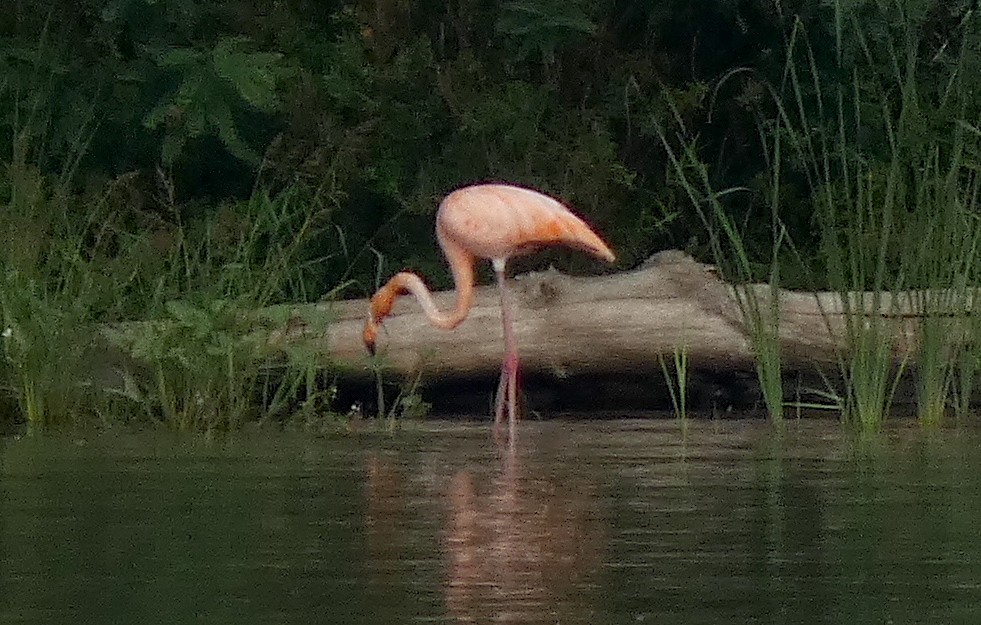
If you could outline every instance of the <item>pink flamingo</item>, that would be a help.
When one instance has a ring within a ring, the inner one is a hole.
[[[548,245],[564,245],[582,250],[608,262],[616,260],[614,254],[599,236],[559,201],[533,190],[502,184],[484,184],[461,188],[450,193],[441,203],[436,216],[436,236],[453,274],[456,292],[456,304],[450,312],[440,312],[429,291],[418,275],[408,272],[398,273],[374,294],[363,333],[363,340],[369,352],[373,355],[379,327],[400,295],[410,293],[415,296],[432,325],[444,329],[455,329],[468,315],[474,299],[474,265],[477,258],[491,260],[500,291],[505,349],[495,408],[495,433],[502,423],[506,395],[511,439],[515,436],[517,381],[519,358],[513,327],[513,310],[505,280],[506,263],[512,257],[529,253]]]

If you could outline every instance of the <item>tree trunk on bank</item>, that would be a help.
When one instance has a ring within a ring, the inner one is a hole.
[[[877,323],[896,363],[915,364],[923,316],[923,292],[852,294],[848,306],[839,294],[780,291],[774,308],[768,285],[735,287],[722,281],[712,267],[699,263],[680,251],[666,251],[652,257],[637,270],[604,276],[575,278],[550,271],[521,275],[509,281],[517,309],[515,329],[520,348],[522,375],[530,394],[540,389],[609,406],[644,407],[665,402],[666,388],[659,357],[671,363],[676,353],[685,353],[691,375],[690,392],[703,407],[747,407],[759,398],[755,385],[754,330],[778,331],[785,382],[825,385],[825,378],[834,379],[849,345],[849,316],[853,330]],[[495,286],[480,287],[471,315],[453,332],[433,328],[411,295],[401,299],[379,333],[378,353],[387,381],[418,379],[435,388],[492,391],[497,379],[503,350],[499,297]],[[272,338],[280,345],[300,342],[315,346],[341,371],[341,379],[357,383],[370,383],[373,368],[360,338],[369,303],[364,299],[295,307],[291,324]],[[944,307],[932,313],[951,322],[947,336],[961,342],[974,335],[970,301],[945,301]],[[453,306],[453,292],[437,293],[436,301],[443,309]],[[324,326],[306,321],[326,315],[331,321]]]

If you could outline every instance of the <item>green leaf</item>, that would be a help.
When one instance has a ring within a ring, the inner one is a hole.
[[[258,163],[260,159],[259,155],[246,144],[238,135],[234,122],[231,110],[225,104],[219,104],[210,112],[209,117],[219,137],[231,153],[242,160],[253,163]]]
[[[233,156],[256,165],[260,159],[258,152],[241,138],[236,121],[236,111],[247,107],[269,112],[275,111],[280,105],[276,89],[278,82],[287,72],[278,66],[282,55],[275,53],[249,52],[242,48],[250,43],[247,37],[226,37],[219,40],[209,54],[189,48],[155,51],[153,55],[158,65],[180,75],[177,87],[160,99],[143,120],[145,126],[152,129],[163,127],[165,134],[161,148],[161,157],[165,163],[172,164],[180,157],[187,140],[211,133],[218,137]]]
[[[278,79],[282,72],[278,66],[283,55],[277,53],[249,52],[240,49],[250,41],[245,37],[228,37],[220,40],[213,50],[212,55],[215,72],[233,85],[239,95],[251,105],[265,112],[275,111],[280,103],[276,91]]]
[[[176,68],[200,65],[202,57],[202,53],[194,48],[183,47],[179,48],[170,48],[162,50],[150,51],[158,66],[168,68]]]

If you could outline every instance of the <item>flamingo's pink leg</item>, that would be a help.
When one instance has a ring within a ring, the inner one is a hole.
[[[496,401],[495,414],[495,429],[498,429],[504,418],[504,400],[506,392],[506,386],[508,378],[506,368],[506,364],[502,363],[502,367],[496,394],[495,397]]]
[[[508,387],[509,419],[509,429],[510,439],[512,443],[515,441],[517,432],[516,428],[518,416],[517,407],[517,393],[518,383],[517,379],[518,367],[518,355],[516,350],[508,359],[509,363],[508,372],[509,376]]]
[[[495,419],[495,429],[499,428],[503,420],[505,397],[507,402],[509,429],[510,438],[513,444],[516,435],[517,409],[517,373],[519,365],[519,357],[513,325],[513,309],[506,283],[503,263],[494,262],[500,293],[505,350],[496,404]]]

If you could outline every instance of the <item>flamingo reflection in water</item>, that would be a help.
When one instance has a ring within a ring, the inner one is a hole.
[[[466,450],[456,449],[462,455],[411,467],[400,464],[399,455],[370,454],[366,468],[366,527],[370,559],[368,568],[377,578],[370,581],[379,588],[391,588],[398,575],[406,574],[396,563],[409,559],[418,560],[420,546],[429,544],[432,533],[438,534],[442,562],[441,587],[446,613],[451,621],[460,623],[525,622],[559,618],[564,623],[587,623],[596,598],[594,594],[605,549],[605,521],[600,509],[594,482],[574,464],[546,465],[537,459],[532,470],[525,470],[520,456],[500,450],[499,462],[482,462],[449,471],[445,468],[464,463]]]
[[[447,561],[445,595],[447,611],[458,622],[498,622],[527,622],[548,614],[562,615],[560,622],[584,622],[590,612],[591,592],[603,557],[604,529],[593,486],[587,482],[539,473],[524,473],[517,455],[509,454],[504,457],[500,474],[491,480],[481,473],[465,469],[457,472],[450,480],[447,493],[448,517],[441,544]]]

